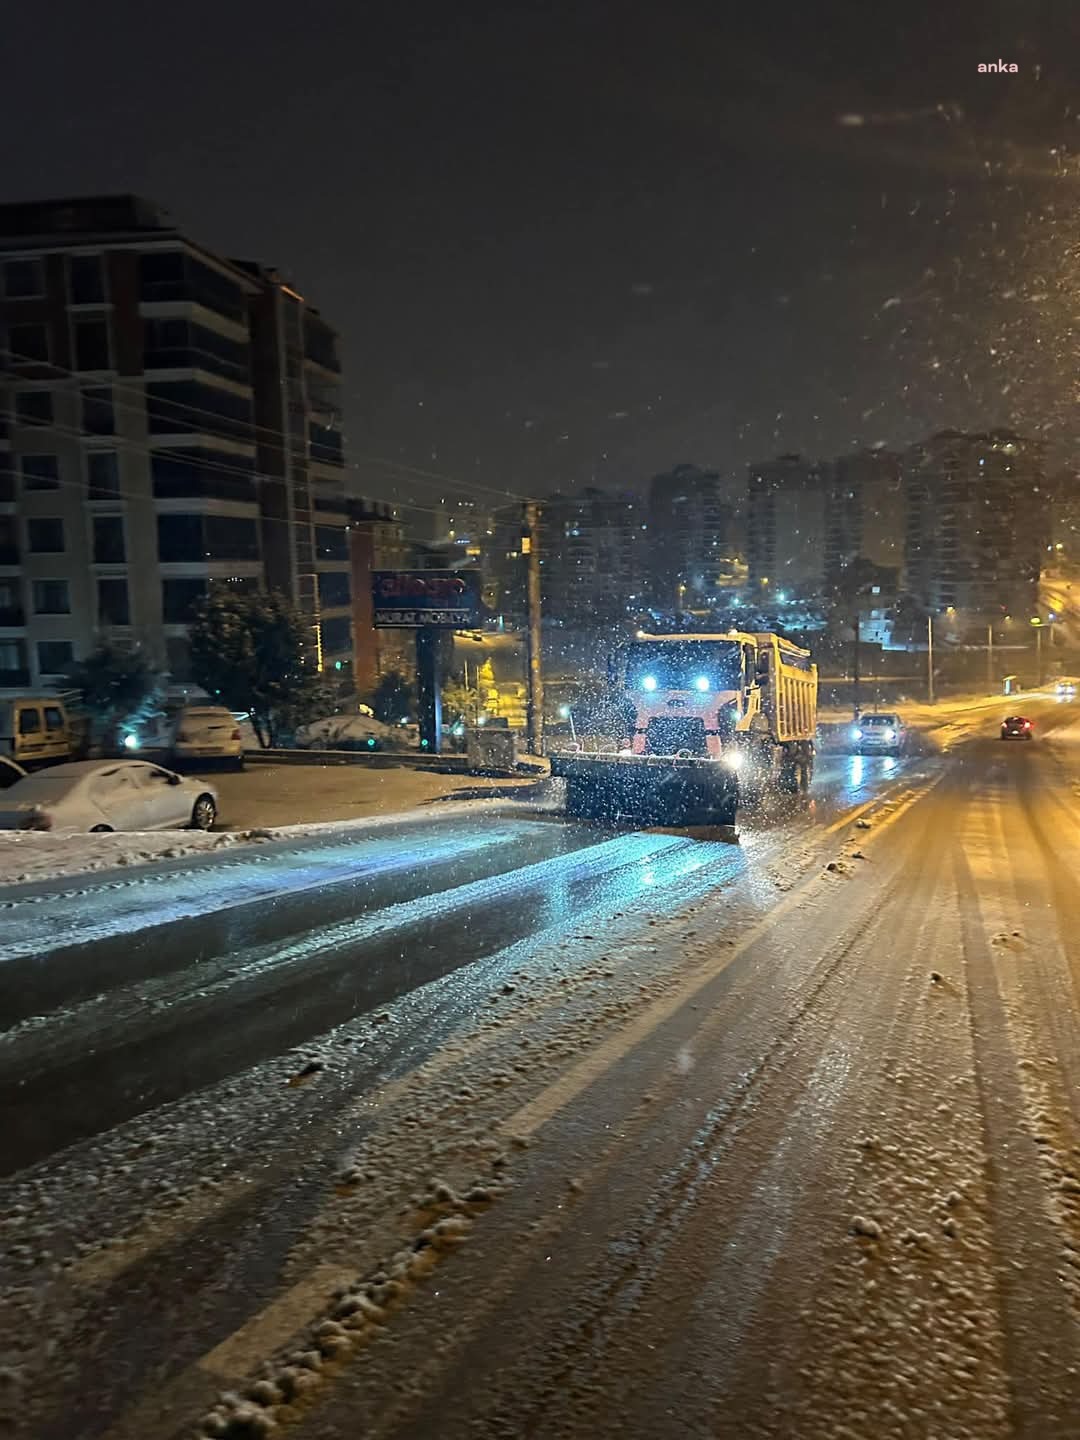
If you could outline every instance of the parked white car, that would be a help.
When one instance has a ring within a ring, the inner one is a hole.
[[[385,724],[369,714],[342,714],[314,721],[297,731],[296,744],[303,748],[343,748],[357,750],[374,750],[406,748],[405,729]]]
[[[227,760],[234,768],[242,769],[244,764],[244,743],[240,725],[232,712],[222,706],[187,706],[178,713],[169,752],[174,764],[211,760]]]
[[[0,755],[0,790],[4,790],[9,788],[20,780],[28,778],[29,772],[16,762],[3,755]]]
[[[26,777],[0,793],[0,829],[29,829],[62,832],[150,831],[177,828],[211,829],[217,816],[218,802],[216,791],[204,781],[185,777],[145,761],[100,760],[60,764]]]

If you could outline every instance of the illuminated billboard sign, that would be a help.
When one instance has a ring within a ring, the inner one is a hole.
[[[481,623],[481,576],[478,570],[422,570],[373,571],[374,624],[376,628],[418,628],[428,626],[451,629],[472,629]]]

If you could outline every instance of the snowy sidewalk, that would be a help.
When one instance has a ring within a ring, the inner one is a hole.
[[[263,845],[268,842],[339,836],[351,845],[389,824],[448,818],[467,811],[483,812],[518,795],[530,800],[536,781],[495,781],[469,776],[446,776],[415,772],[370,772],[317,767],[275,770],[261,767],[245,773],[213,775],[219,793],[221,822],[230,827],[225,833],[204,833],[185,830],[65,835],[26,831],[0,831],[0,887],[38,883],[58,878],[96,873]]]

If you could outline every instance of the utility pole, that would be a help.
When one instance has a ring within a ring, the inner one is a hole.
[[[932,705],[935,701],[934,678],[933,633],[933,616],[931,611],[927,618],[928,654],[928,703]]]
[[[987,632],[988,637],[987,644],[987,678],[988,692],[992,694],[994,690],[993,638],[993,627],[992,623],[988,623]]]
[[[522,539],[522,550],[527,560],[528,658],[527,699],[527,731],[530,753],[540,756],[543,752],[543,697],[540,563],[539,542],[539,507],[535,501],[528,501],[524,507],[524,531]]]
[[[856,608],[854,620],[854,629],[853,640],[854,644],[853,657],[853,701],[854,721],[858,721],[860,717],[860,616],[858,608]]]

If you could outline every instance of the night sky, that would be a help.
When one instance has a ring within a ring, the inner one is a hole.
[[[941,427],[1007,424],[1046,436],[1058,458],[1074,454],[1080,225],[1080,8],[1073,2],[907,4],[539,3],[230,3],[77,5],[70,1],[6,9],[2,200],[134,190],[162,203],[190,235],[215,249],[278,265],[345,336],[347,439],[365,491],[430,503],[455,486],[392,465],[430,471],[470,487],[538,494],[592,483],[632,485],[681,460],[735,470],[784,449],[831,456],[858,444],[902,444]],[[1019,75],[977,74],[980,60],[1018,63]]]

